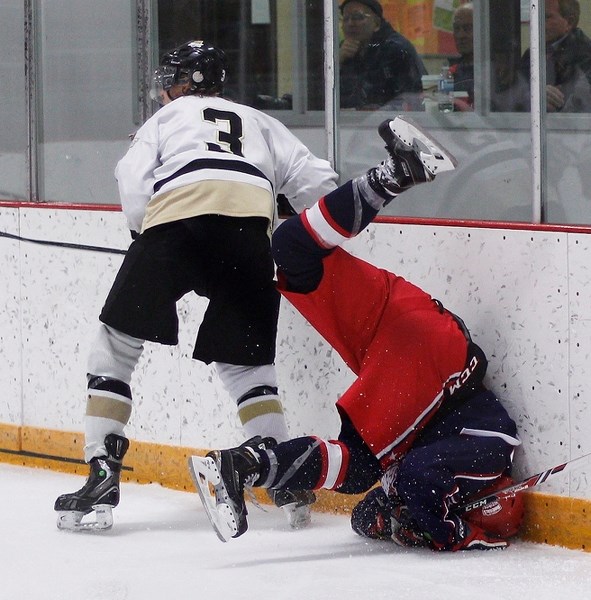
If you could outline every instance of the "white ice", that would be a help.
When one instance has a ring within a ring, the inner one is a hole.
[[[219,541],[210,526],[196,494],[174,491],[155,485],[123,484],[121,505],[114,511],[115,525],[111,531],[99,533],[70,533],[56,530],[53,502],[57,495],[80,488],[83,477],[0,463],[0,600],[201,600],[207,598],[225,600],[434,600],[554,600],[558,598],[581,600],[591,599],[591,553],[518,541],[505,551],[473,552],[439,554],[424,550],[401,549],[389,543],[365,540],[352,533],[347,517],[315,513],[312,528],[290,532],[280,510],[273,508],[265,513],[250,505],[249,530],[244,536],[225,544]]]

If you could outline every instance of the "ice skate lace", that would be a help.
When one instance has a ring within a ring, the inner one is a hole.
[[[377,181],[387,190],[393,193],[397,193],[399,190],[401,182],[401,178],[398,172],[395,160],[390,152],[389,158],[381,162],[376,169]]]
[[[256,478],[256,475],[250,475],[246,480],[244,486],[244,491],[245,495],[254,506],[264,512],[268,512],[261,504],[258,500],[252,488],[254,482]]]

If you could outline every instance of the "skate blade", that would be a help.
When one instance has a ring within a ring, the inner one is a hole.
[[[458,163],[454,155],[443,146],[424,131],[409,118],[399,116],[389,123],[390,129],[395,137],[399,138],[404,144],[415,151],[420,161],[432,176],[442,172],[454,170]]]
[[[207,515],[214,530],[221,541],[227,543],[238,531],[234,515],[229,505],[222,501],[227,495],[215,462],[209,457],[190,456],[188,463],[190,473]]]
[[[309,505],[303,506],[297,506],[297,503],[290,503],[281,507],[285,514],[290,528],[296,530],[305,528],[311,524],[311,510]]]
[[[85,513],[81,511],[58,511],[57,525],[58,529],[62,530],[79,532],[82,531],[102,531],[111,529],[113,525],[112,508],[110,505],[95,505],[90,513]],[[95,521],[81,521],[86,515],[94,515]]]

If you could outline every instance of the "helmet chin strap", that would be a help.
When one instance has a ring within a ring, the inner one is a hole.
[[[186,90],[182,90],[178,95],[171,95],[170,92],[172,88],[168,89],[162,89],[159,93],[159,99],[158,101],[161,106],[164,106],[177,99],[184,96],[197,95],[202,97],[205,96],[219,96],[221,95],[219,91],[202,91],[192,92],[190,88]]]
[[[164,102],[163,106],[183,96],[187,95],[184,90],[181,89],[180,93],[177,95],[172,96],[170,92],[172,89],[171,87],[170,89],[164,90],[163,89]]]
[[[157,98],[155,98],[160,106],[164,106],[171,102],[172,101],[167,91],[162,89],[158,92]]]

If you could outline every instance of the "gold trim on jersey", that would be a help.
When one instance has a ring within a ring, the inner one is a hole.
[[[147,205],[142,227],[142,232],[151,227],[179,220],[207,214],[215,214],[236,217],[266,217],[271,224],[274,214],[274,200],[270,192],[258,186],[242,182],[218,180],[205,180],[183,186],[154,196]]]

